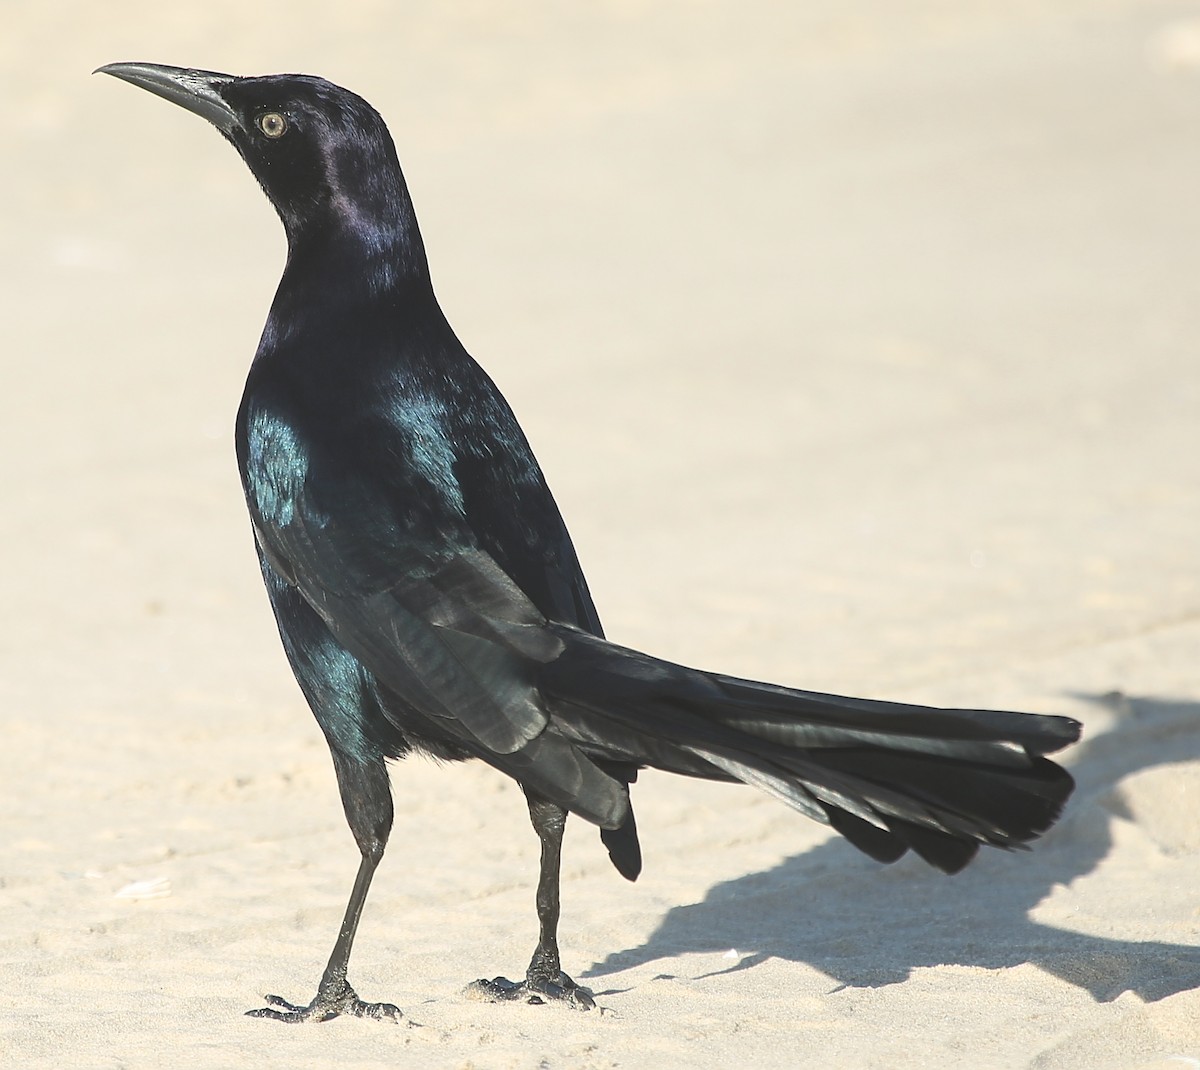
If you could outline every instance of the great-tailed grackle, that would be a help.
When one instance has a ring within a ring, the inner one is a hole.
[[[560,845],[567,811],[595,824],[617,870],[632,881],[642,864],[628,787],[642,767],[755,786],[834,828],[875,860],[894,861],[909,848],[946,873],[958,871],[983,844],[1013,848],[1050,827],[1074,785],[1068,774],[1044,756],[1077,739],[1080,726],[1071,719],[994,711],[938,709],[807,692],[686,668],[607,642],[564,523],[517,421],[496,387],[455,338],[435,299],[416,218],[391,138],[380,116],[361,98],[319,78],[291,75],[246,78],[143,63],[121,63],[100,68],[208,118],[239,151],[282,219],[288,237],[288,259],[248,378],[236,425],[237,456],[263,575],[287,657],[330,747],[346,815],[363,856],[342,926],[314,1000],[302,1007],[273,996],[252,1014],[291,1022],[327,1019],[341,1013],[397,1018],[397,1007],[360,1001],[346,979],[348,957],[367,890],[388,838],[393,816],[386,760],[417,750],[445,759],[481,758],[521,784],[542,849],[536,901],[541,934],[524,982],[475,982],[493,998],[560,998],[586,1008],[593,1000],[561,970],[557,943]]]

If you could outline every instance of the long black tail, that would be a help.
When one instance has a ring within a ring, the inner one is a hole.
[[[909,848],[948,874],[962,869],[983,843],[1013,849],[1040,835],[1054,823],[1074,785],[1070,774],[1043,756],[1077,740],[1081,725],[1070,718],[997,711],[941,709],[807,692],[682,667],[607,642],[565,626],[553,625],[566,643],[563,653],[539,672],[538,685],[559,731],[602,766],[647,766],[710,779],[743,781],[830,825],[873,859],[894,862]]]

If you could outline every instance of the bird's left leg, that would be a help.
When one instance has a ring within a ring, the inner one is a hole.
[[[362,858],[335,945],[314,998],[307,1006],[296,1005],[276,995],[266,996],[267,1007],[246,1012],[249,1016],[262,1017],[290,1023],[327,1020],[342,1014],[397,1021],[402,1017],[400,1009],[389,1003],[368,1003],[361,1001],[347,979],[347,968],[353,942],[372,877],[383,855],[393,820],[393,808],[386,766],[381,758],[366,762],[351,758],[331,747],[338,782],[348,822],[360,849]]]
[[[539,1003],[548,999],[564,1001],[580,1009],[592,1009],[595,1005],[591,993],[578,985],[561,970],[557,938],[557,928],[560,915],[560,885],[561,847],[567,814],[567,810],[525,789],[531,820],[541,842],[541,859],[536,901],[539,924],[539,941],[526,973],[525,982],[518,984],[503,977],[476,981],[470,988],[493,999],[518,1000]]]

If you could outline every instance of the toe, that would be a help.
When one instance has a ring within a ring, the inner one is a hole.
[[[355,1005],[350,1009],[355,1016],[387,1021],[399,1022],[403,1017],[401,1010],[395,1005],[388,1003],[365,1003],[357,1000]]]

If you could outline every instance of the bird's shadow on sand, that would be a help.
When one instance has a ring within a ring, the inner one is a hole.
[[[613,953],[583,974],[592,980],[681,953],[719,953],[735,947],[742,956],[723,973],[746,969],[772,957],[807,963],[848,987],[878,987],[905,981],[915,968],[949,964],[997,969],[1029,962],[1107,1002],[1128,989],[1150,1002],[1200,985],[1200,946],[1108,939],[1059,929],[1033,921],[1027,916],[1047,895],[1096,869],[1111,848],[1113,821],[1127,816],[1116,783],[1126,775],[1161,764],[1200,758],[1200,704],[1190,701],[1112,696],[1083,696],[1113,711],[1115,727],[1077,746],[1071,764],[1078,786],[1063,820],[1029,854],[985,851],[963,873],[949,879],[909,856],[886,868],[867,860],[838,837],[769,869],[715,885],[702,902],[672,909],[642,946]]]

